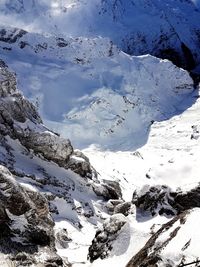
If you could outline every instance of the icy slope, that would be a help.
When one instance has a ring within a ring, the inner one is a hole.
[[[198,230],[195,226],[199,210],[190,210],[199,206],[199,107],[198,90],[194,91],[193,82],[188,73],[166,60],[161,60],[149,55],[143,56],[131,56],[127,54],[139,55],[147,53],[172,60],[178,65],[190,70],[199,64],[199,15],[198,2],[185,0],[169,1],[117,1],[98,0],[90,1],[41,1],[5,0],[0,3],[1,15],[0,46],[1,56],[17,74],[19,88],[35,104],[50,127],[64,136],[69,137],[78,148],[85,148],[84,153],[74,150],[71,143],[46,128],[36,110],[16,89],[15,76],[2,64],[1,69],[0,130],[0,163],[8,168],[11,173],[1,167],[2,180],[0,193],[4,201],[0,211],[0,223],[11,223],[4,236],[16,250],[9,250],[8,261],[12,260],[16,262],[21,259],[16,241],[20,243],[24,253],[24,240],[38,252],[26,260],[35,264],[64,266],[69,261],[74,267],[87,266],[126,266],[130,259],[139,267],[136,255],[146,254],[147,264],[158,261],[161,266],[180,264],[183,259],[187,263],[200,257],[197,247]],[[46,221],[49,216],[47,236],[46,251],[39,243],[41,239],[29,239],[38,234],[37,226],[43,230],[42,218]],[[15,184],[20,197],[19,205],[23,208],[26,202],[30,203],[30,211],[22,209],[20,214],[13,214],[16,195]],[[197,237],[189,232],[190,226],[197,230]],[[34,213],[36,209],[36,217],[32,220],[28,220]],[[51,254],[56,249],[57,254],[53,254],[57,258],[52,259]],[[14,232],[14,239],[10,238],[10,230]],[[173,246],[177,247],[176,256],[173,252]],[[175,238],[169,239],[170,234]],[[157,249],[160,244],[161,250]]]
[[[164,120],[175,114],[179,113],[178,107],[185,97],[190,95],[193,88],[193,82],[186,71],[178,68],[166,60],[160,60],[150,56],[133,57],[119,51],[108,39],[100,38],[91,39],[85,38],[71,38],[63,39],[43,36],[38,34],[27,33],[13,28],[7,28],[1,33],[5,41],[1,41],[2,49],[2,56],[17,73],[20,84],[20,89],[34,102],[38,105],[43,117],[50,127],[70,138],[77,147],[82,148],[94,143],[113,149],[127,149],[136,148],[146,143],[150,124],[156,120]],[[192,104],[188,102],[182,106],[183,110]]]
[[[80,152],[74,152],[69,141],[63,139],[47,129],[43,124],[35,108],[17,91],[15,76],[9,70],[3,62],[1,62],[0,99],[1,104],[0,131],[1,136],[0,159],[1,165],[7,166],[11,172],[1,167],[1,196],[8,209],[2,209],[0,214],[1,222],[11,222],[4,229],[4,237],[8,245],[4,246],[3,255],[0,256],[2,261],[9,264],[11,258],[16,263],[23,258],[24,264],[31,261],[35,267],[52,263],[56,266],[66,266],[68,261],[77,267],[83,266],[107,266],[114,265],[125,266],[131,258],[146,249],[145,244],[149,238],[156,240],[152,245],[153,250],[159,240],[155,239],[157,230],[170,219],[160,215],[152,217],[131,203],[134,189],[140,197],[140,189],[146,184],[154,185],[161,184],[173,185],[173,192],[177,187],[184,193],[197,186],[198,181],[198,175],[199,141],[199,119],[197,115],[199,110],[199,102],[197,91],[189,95],[197,102],[182,114],[165,121],[154,123],[151,127],[149,142],[137,151],[127,152],[120,152],[98,151],[94,146],[84,151],[91,158],[91,162],[96,166],[98,176],[84,155]],[[177,250],[178,259],[170,256],[172,267],[175,262],[195,260],[199,255],[193,248],[196,244],[196,238],[186,230],[193,224],[196,212],[187,219],[186,227],[182,225],[177,239],[171,239],[166,248],[166,253],[159,254],[163,261],[168,261],[174,243],[181,242],[177,248],[185,246],[185,237],[191,238],[191,242],[183,252]],[[185,179],[179,179],[179,172],[173,174],[173,183],[169,170],[173,164],[175,169],[181,168]],[[99,257],[92,263],[87,260],[87,256],[93,257],[97,250]],[[42,219],[51,225],[48,232],[43,232],[44,227]],[[193,159],[187,162],[183,161],[183,157]],[[33,248],[37,250],[32,256],[30,252]],[[38,217],[31,218],[35,210]],[[10,237],[10,229],[14,233],[14,237]],[[187,105],[191,104],[191,99],[186,100]],[[40,230],[46,239],[41,239]],[[58,255],[52,253],[56,247]],[[178,108],[184,108],[186,103],[182,104]],[[183,144],[188,143],[188,148],[184,148]],[[98,236],[97,243],[94,239],[94,235]],[[163,241],[163,247],[167,242],[159,236]],[[13,208],[16,203],[20,203],[18,207]],[[175,217],[172,222],[180,219]],[[36,198],[33,205],[31,201]],[[180,130],[183,124],[184,130]],[[170,153],[173,153],[173,160]],[[47,243],[50,237],[51,242]],[[25,248],[23,242],[26,242]]]
[[[199,250],[196,247],[196,242],[199,238],[198,222],[199,208],[188,212],[183,212],[194,207],[199,207],[199,141],[199,135],[200,117],[199,115],[200,103],[198,96],[199,92],[195,91],[193,97],[197,99],[195,104],[183,113],[163,122],[155,122],[151,127],[149,138],[147,144],[136,151],[124,152],[118,152],[102,151],[94,146],[84,151],[90,157],[92,164],[96,166],[96,170],[103,177],[119,181],[122,189],[124,199],[131,201],[133,194],[133,187],[136,191],[134,198],[136,198],[136,205],[135,218],[129,215],[131,222],[132,241],[129,242],[127,230],[125,228],[113,244],[112,256],[107,259],[95,261],[92,266],[110,266],[120,262],[120,266],[125,266],[129,259],[133,258],[128,266],[142,266],[143,261],[149,266],[150,262],[157,262],[159,266],[175,266],[181,263],[185,263],[196,262],[200,256]],[[171,218],[176,212],[181,213],[172,220],[169,224],[168,231],[163,231],[159,230],[162,224]],[[124,240],[123,247],[128,246],[125,254],[116,256],[122,240]],[[141,244],[142,240],[148,245]],[[146,197],[148,193],[152,197]],[[140,233],[141,228],[143,235]],[[151,239],[148,238],[152,235]],[[148,243],[145,242],[149,239]]]
[[[200,103],[198,96],[198,91],[193,93],[193,98],[196,99],[196,103],[194,104],[183,113],[163,122],[154,122],[151,128],[147,144],[135,151],[129,151],[125,152],[119,151],[117,152],[105,151],[93,146],[83,151],[88,155],[96,169],[103,177],[109,177],[115,179],[120,180],[124,193],[123,197],[128,200],[130,200],[132,196],[132,188],[140,189],[142,185],[148,184],[150,185],[165,184],[169,186],[174,190],[179,187],[184,190],[188,190],[194,187],[198,184],[199,180],[199,131],[200,119],[199,115]],[[130,184],[132,187],[130,190]]]
[[[26,1],[20,0],[5,0],[0,3],[1,16],[0,23],[6,25],[17,27],[33,32],[49,34],[59,37],[65,37],[69,36],[76,37],[82,36],[94,38],[100,36],[107,37],[124,51],[130,54],[139,55],[148,53],[157,56],[170,59],[177,64],[188,69],[193,69],[200,61],[199,53],[200,41],[199,37],[200,27],[199,17],[200,13],[199,8],[199,1],[186,0],[182,1],[162,0],[155,1],[151,0],[144,0],[140,1],[136,0],[96,0],[90,1],[82,0],[46,1],[30,0]]]
[[[198,226],[199,220],[199,209],[195,209],[188,212],[183,213],[172,220],[168,223],[164,225],[150,238],[146,244],[131,260],[125,267],[131,267],[148,266],[152,264],[159,267],[164,266],[181,266],[194,265],[198,266],[199,262],[199,250],[196,245],[196,244],[200,238]]]

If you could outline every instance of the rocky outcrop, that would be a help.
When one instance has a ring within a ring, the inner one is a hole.
[[[96,171],[91,165],[88,158],[81,151],[74,151],[70,141],[63,138],[45,127],[35,107],[26,99],[22,95],[17,89],[15,74],[11,72],[3,61],[0,61],[0,249],[9,265],[11,261],[18,266],[32,266],[37,267],[42,266],[47,267],[68,266],[67,259],[62,260],[56,253],[56,247],[67,248],[68,243],[72,241],[65,230],[61,228],[59,230],[54,231],[55,223],[50,215],[59,216],[63,212],[59,210],[59,202],[62,202],[67,207],[65,216],[69,216],[69,221],[75,226],[82,227],[78,216],[83,216],[87,218],[95,216],[95,212],[91,202],[84,196],[89,193],[92,197],[97,198],[92,189],[93,184],[101,187]],[[81,203],[81,207],[75,204],[74,198]],[[72,211],[68,214],[68,210]]]
[[[55,134],[48,131],[44,132],[34,132],[30,131],[24,139],[23,137],[22,144],[25,145],[28,149],[32,149],[35,153],[40,154],[47,160],[51,160],[59,165],[59,166],[66,167],[69,160],[70,154],[71,156],[73,152],[73,148],[69,140],[66,140],[60,137]]]
[[[146,186],[137,194],[135,191],[132,202],[136,205],[138,211],[143,212],[147,212],[153,216],[158,214],[163,215],[169,215],[173,216],[174,215],[179,214],[184,211],[189,210],[193,208],[200,207],[200,187],[198,186],[190,190],[185,192],[180,190],[174,191],[167,186],[161,185],[155,186]]]
[[[145,245],[129,262],[126,266],[127,267],[149,267],[147,266],[157,267],[159,262],[163,262],[159,254],[159,250],[160,252],[164,248],[167,243],[171,241],[177,233],[178,230],[179,232],[180,227],[175,228],[173,232],[173,236],[172,234],[167,236],[166,241],[165,239],[166,243],[162,241],[162,245],[158,246],[160,247],[156,246],[155,247],[157,239],[159,239],[160,235],[168,231],[170,232],[169,228],[170,229],[172,229],[174,224],[178,221],[180,224],[184,223],[184,219],[186,215],[187,214],[181,214],[173,219],[168,223],[164,225],[154,234],[152,236]],[[167,266],[171,267],[173,266],[169,264]]]
[[[88,158],[82,153],[78,151],[74,152],[71,144],[69,140],[62,138],[57,134],[49,130],[42,124],[42,120],[36,109],[28,100],[23,97],[16,87],[16,79],[15,74],[11,72],[3,61],[0,61],[0,135],[3,137],[8,136],[13,139],[18,139],[20,142],[26,149],[31,150],[36,154],[49,161],[53,161],[62,167],[71,169],[82,177],[86,177],[91,179],[96,177],[97,175],[94,169],[91,165]]]
[[[101,184],[94,184],[93,187],[94,192],[99,196],[103,197],[105,200],[114,199],[121,199],[122,197],[122,192],[119,183],[120,182],[108,180],[103,180]]]
[[[73,153],[73,149],[69,140],[62,139],[57,135],[47,130],[42,123],[42,121],[34,106],[19,93],[16,88],[16,79],[14,74],[9,71],[5,63],[1,62],[0,77],[1,77],[0,84],[0,106],[0,132],[3,136],[8,135],[14,139],[18,139],[26,148],[31,149],[36,153],[41,155],[48,160],[52,160],[62,166],[66,166],[69,156]]]
[[[53,231],[54,223],[49,212],[48,203],[44,196],[43,196],[38,192],[32,191],[23,187],[17,182],[15,177],[4,167],[0,165],[0,227],[1,231],[0,240],[0,246],[1,252],[8,254],[7,258],[11,260],[19,266],[17,263],[18,261],[23,262],[22,266],[28,266],[28,262],[34,263],[34,266],[39,266],[39,263],[46,265],[50,259],[55,263],[54,266],[63,266],[62,260],[60,258],[58,263],[54,258],[59,258],[55,251],[54,229]],[[45,251],[47,251],[48,255],[47,261],[40,262],[38,256]]]
[[[18,40],[24,35],[26,34],[26,31],[17,29],[13,29],[15,30],[11,33],[9,34],[8,35],[5,29],[1,29],[0,32],[0,41],[3,42],[10,44],[12,44],[16,42]]]
[[[105,206],[109,214],[116,214],[120,213],[126,216],[128,216],[131,208],[131,202],[124,202],[124,201],[120,199],[116,200],[118,199],[110,199],[106,204]]]
[[[117,215],[113,215],[108,219],[104,222],[102,228],[97,231],[95,237],[92,242],[92,244],[89,248],[89,252],[88,257],[91,262],[99,258],[103,259],[107,257],[112,249],[112,242],[116,239],[120,232],[122,228],[127,222],[127,220],[125,216],[121,214],[115,214]]]
[[[77,150],[75,150],[73,154],[72,153],[67,164],[67,167],[72,170],[76,173],[80,175],[82,177],[87,177],[87,178],[96,180],[97,178],[97,174],[96,170],[92,167],[90,163],[89,158],[84,155],[81,151]]]
[[[120,203],[114,207],[114,214],[116,214],[120,213],[126,216],[130,215],[129,214],[129,212],[131,208],[131,202],[122,202],[124,203]]]
[[[136,205],[138,211],[145,212],[149,213],[152,217],[153,216],[158,214],[175,215],[176,212],[170,204],[174,201],[172,197],[170,197],[171,189],[169,188],[170,187],[157,185],[158,186],[144,186],[139,193],[135,192],[134,191],[132,203]]]

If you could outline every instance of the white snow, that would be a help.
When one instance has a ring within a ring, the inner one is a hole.
[[[195,51],[197,41],[193,31],[199,26],[199,12],[195,11],[200,6],[199,1],[187,1],[183,4],[179,1],[154,1],[144,0],[142,5],[140,0],[122,1],[124,8],[120,6],[121,1],[116,1],[117,7],[111,8],[115,1],[90,1],[82,0],[46,1],[13,1],[5,0],[0,2],[1,17],[0,22],[7,31],[7,35],[12,34],[13,28],[8,26],[20,27],[30,31],[19,40],[29,44],[21,50],[19,42],[7,45],[13,51],[1,50],[1,56],[17,74],[19,88],[38,108],[45,123],[63,136],[69,138],[76,147],[82,149],[98,172],[98,178],[118,181],[121,186],[124,200],[131,201],[134,190],[159,184],[164,184],[175,190],[179,188],[183,191],[193,188],[199,184],[200,133],[200,109],[199,90],[193,91],[193,82],[188,73],[177,67],[167,60],[161,60],[149,55],[137,56],[130,56],[120,50],[127,50],[130,40],[141,43],[135,49],[134,53],[139,55],[141,50],[147,53],[153,49],[152,43],[162,31],[173,37],[168,42],[176,46],[180,38]],[[29,175],[17,178],[20,184],[34,191],[41,191],[47,195],[56,194],[55,199],[50,203],[57,207],[59,214],[53,214],[55,222],[55,231],[66,228],[72,240],[67,248],[58,248],[58,254],[69,259],[74,267],[125,266],[130,258],[142,248],[150,237],[152,230],[156,231],[168,218],[157,216],[153,218],[136,216],[136,211],[128,216],[128,222],[114,243],[110,258],[89,263],[87,259],[88,249],[97,230],[109,216],[105,209],[105,202],[97,197],[85,181],[71,171],[61,168],[34,155],[28,154],[18,141],[7,138],[15,158],[14,166],[15,170]],[[191,238],[191,243],[183,254],[192,259],[199,256],[198,246],[200,238],[198,228],[200,211],[196,209],[188,216],[186,224],[181,227],[176,238],[163,250],[163,256],[168,256],[178,262],[181,257],[178,253]],[[47,184],[41,189],[40,180],[48,180],[48,174],[55,178],[56,184]],[[89,205],[95,216],[88,218],[85,203]],[[6,158],[7,151],[1,146],[0,157]],[[20,224],[13,227],[23,227],[24,222],[21,216]],[[158,241],[162,241],[168,236],[167,232]],[[57,37],[64,37],[66,40],[58,40]],[[81,160],[76,156],[72,157],[76,160]],[[132,36],[134,29],[137,34]],[[142,42],[145,35],[147,40]],[[34,174],[34,179],[29,178]]]

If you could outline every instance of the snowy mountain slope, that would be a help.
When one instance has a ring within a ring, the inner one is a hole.
[[[171,206],[175,205],[177,210],[182,211],[195,207],[199,207],[199,189],[194,189],[199,187],[199,127],[200,123],[199,110],[200,104],[198,96],[199,92],[195,91],[193,97],[197,99],[195,104],[183,113],[163,122],[155,122],[151,127],[149,138],[147,144],[136,151],[117,152],[105,151],[93,146],[84,151],[96,168],[97,172],[103,177],[119,181],[122,189],[124,199],[130,201],[133,195],[133,187],[136,192],[135,198],[140,201],[140,206],[136,210],[135,220],[129,215],[132,224],[131,225],[135,230],[141,227],[142,231],[151,235],[151,225],[154,229],[152,239],[157,241],[152,247],[143,245],[143,250],[140,251],[142,245],[135,243],[135,238],[146,242],[138,232],[133,235],[133,239],[124,255],[115,255],[115,250],[120,249],[120,235],[113,244],[114,248],[112,253],[112,257],[102,260],[98,260],[91,266],[110,266],[121,262],[120,266],[125,266],[129,260],[124,264],[124,260],[133,258],[128,266],[142,266],[142,262],[149,266],[150,260],[159,266],[179,266],[180,262],[189,263],[195,261],[200,257],[199,250],[196,250],[196,239],[199,233],[197,219],[199,212],[199,208],[191,212],[191,216],[186,213],[174,217],[175,222],[179,218],[184,217],[185,224],[181,225],[177,224],[173,227],[170,226],[165,234],[155,234],[162,224],[172,217],[174,211]],[[171,232],[179,226],[181,227],[176,236],[167,242]],[[171,198],[167,199],[164,192],[172,192]],[[152,194],[152,197],[148,197],[141,199],[146,194]],[[161,208],[166,210],[159,213],[165,216],[158,215]],[[178,196],[177,200],[173,200],[178,192]],[[162,184],[164,190],[160,190]],[[157,250],[159,246],[163,250]],[[127,235],[125,229],[123,234]],[[147,234],[146,239],[150,240]],[[184,245],[188,242],[188,246]],[[130,258],[131,252],[132,248],[132,255]]]
[[[91,162],[96,168],[97,172],[101,174],[104,177],[109,177],[114,179],[121,180],[122,187],[126,193],[122,196],[128,201],[132,196],[132,188],[134,187],[136,190],[141,188],[141,184],[157,185],[158,184],[165,184],[169,186],[174,190],[179,187],[186,189],[190,189],[198,184],[199,180],[199,127],[200,123],[199,110],[200,104],[198,96],[199,92],[197,90],[193,95],[193,99],[197,99],[195,104],[194,104],[183,113],[163,122],[154,122],[151,127],[148,142],[142,147],[134,151],[121,151],[115,152],[102,150],[98,147],[92,146],[83,152],[90,158]],[[133,187],[130,189],[130,184]]]
[[[197,190],[197,195],[185,199],[183,195],[199,185],[199,127],[200,123],[198,90],[192,96],[198,99],[193,106],[181,114],[162,122],[155,122],[151,127],[149,138],[147,144],[136,151],[120,152],[103,151],[94,147],[89,148],[83,152],[88,156],[98,172],[104,177],[119,181],[123,192],[123,198],[127,201],[131,200],[133,193],[133,188],[137,192],[142,195],[149,192],[151,186],[159,189],[161,185],[170,187],[172,192],[176,191],[181,192],[183,199],[173,203],[178,204],[185,205],[187,210],[191,203],[191,207],[199,207],[198,201],[193,206],[192,201],[196,201],[199,197],[199,190]],[[171,266],[178,266],[181,261],[187,263],[193,262],[200,256],[199,251],[192,247],[198,238],[198,228],[195,233],[192,229],[195,228],[196,220],[191,221],[187,215],[185,220],[188,227],[181,226],[180,231],[175,238],[168,242],[166,247],[155,255],[154,260],[161,258],[163,262],[159,262],[157,266],[166,266],[167,263]],[[170,210],[172,206],[167,201],[162,203],[163,191],[157,197],[145,198],[147,202],[140,205],[140,209],[136,210],[135,224],[134,229],[142,226],[143,232],[151,233],[150,227],[155,224],[156,232],[160,227],[158,226],[164,223],[163,218],[155,211],[160,209],[159,205]],[[121,260],[121,266],[125,266],[124,259],[128,259],[131,253],[129,249],[132,249],[132,255],[136,254],[136,248],[140,249],[135,242],[133,233],[133,241],[128,245],[128,249],[123,256],[113,256],[103,260],[96,260],[93,266],[110,266],[115,264]],[[141,251],[134,259],[135,264],[129,266],[142,266],[144,256]],[[159,239],[155,246],[155,253],[159,243],[161,247],[165,245],[166,239],[171,235],[167,232],[161,241]],[[154,207],[154,217],[143,209],[147,207]],[[190,239],[191,248],[181,250],[188,241]],[[198,209],[191,213],[198,217]],[[139,240],[143,240],[141,235],[135,234]],[[120,247],[120,239],[114,242]],[[172,226],[168,231],[173,232],[174,228]],[[130,217],[132,227],[134,219]],[[150,246],[149,251],[154,250]],[[147,261],[152,258],[146,257]],[[112,254],[115,255],[115,248]],[[136,265],[136,259],[139,260]]]
[[[16,90],[16,78],[1,61],[0,74],[0,163],[11,171],[0,167],[0,225],[5,232],[3,239],[10,239],[6,246],[7,250],[0,244],[0,261],[9,264],[13,263],[37,266],[98,266],[126,266],[131,259],[132,266],[141,266],[141,255],[145,255],[146,265],[173,266],[194,261],[200,256],[197,249],[199,238],[198,224],[199,206],[199,90],[196,79],[195,86],[187,71],[177,67],[167,60],[161,60],[149,55],[133,56],[148,53],[163,58],[169,58],[177,65],[198,72],[199,58],[199,2],[186,0],[144,1],[71,0],[59,1],[16,0],[16,1],[5,0],[0,3],[1,17],[0,44],[1,56],[17,74],[19,88],[37,107],[48,126],[65,136],[70,138],[77,147],[84,148],[84,153],[74,150],[70,141],[62,138],[45,127],[35,107]],[[196,230],[195,234],[190,232],[191,227]],[[31,255],[31,248],[37,251]],[[28,242],[28,248],[22,242]],[[174,255],[174,247],[178,248]]]
[[[87,1],[83,0],[45,1],[31,0],[25,1],[19,0],[15,1],[5,0],[0,3],[1,17],[1,24],[12,26],[27,30],[33,32],[50,34],[54,36],[66,38],[68,36],[76,37],[83,36],[92,38],[100,36],[109,38],[113,43],[117,45],[124,51],[132,55],[151,54],[163,58],[168,58],[178,65],[191,70],[200,62],[199,52],[200,40],[199,34],[200,30],[199,15],[199,1],[183,0],[174,1],[168,0],[162,1],[142,0],[144,1],[132,0],[111,0],[113,1],[101,0]]]
[[[121,266],[125,266],[129,260],[141,250],[152,234],[152,225],[156,224],[156,230],[171,218],[159,216],[153,218],[137,211],[133,205],[122,225],[121,229],[117,227],[116,219],[114,225],[111,218],[117,218],[121,226],[122,215],[110,216],[110,209],[107,204],[99,194],[108,199],[114,196],[108,180],[119,181],[123,195],[123,199],[131,201],[134,190],[138,190],[145,184],[167,184],[172,185],[172,181],[165,178],[169,173],[168,166],[174,164],[176,170],[178,165],[185,172],[186,166],[190,171],[190,178],[187,171],[185,179],[191,179],[187,186],[184,179],[179,179],[179,171],[174,178],[174,189],[178,186],[183,190],[188,190],[198,183],[198,177],[193,174],[198,172],[198,158],[199,120],[197,116],[199,107],[199,100],[189,109],[182,114],[161,122],[153,123],[150,139],[146,145],[135,152],[105,152],[91,148],[84,151],[90,157],[99,174],[97,179],[94,170],[89,169],[93,174],[91,181],[91,175],[80,176],[65,168],[75,165],[75,171],[78,166],[78,174],[84,167],[85,157],[81,154],[73,151],[69,142],[65,141],[53,133],[48,131],[42,124],[41,120],[34,107],[16,91],[16,82],[15,78],[2,61],[1,66],[1,139],[0,155],[1,163],[9,168],[12,173],[12,178],[15,183],[29,192],[37,192],[48,200],[50,212],[55,223],[53,237],[51,232],[50,236],[56,240],[53,244],[61,258],[48,258],[52,251],[46,250],[45,254],[39,244],[39,254],[34,254],[35,266],[46,261],[60,262],[58,266],[69,260],[75,266],[109,266],[118,262]],[[88,251],[98,227],[102,228],[104,224],[104,229],[110,233],[109,241],[108,258],[101,260],[97,259],[92,264],[87,259]],[[25,219],[9,211],[6,216],[13,221],[10,227],[13,231],[17,231],[12,242],[21,242],[22,237],[26,237],[23,233],[23,227],[19,232],[19,225],[27,228]],[[192,157],[191,168],[182,158]],[[190,250],[186,250],[185,261],[191,260]],[[12,255],[11,250],[8,257],[3,256],[3,262],[9,262]],[[189,94],[194,100],[198,98],[197,91]],[[21,258],[17,249],[17,256],[11,260],[16,262]],[[158,65],[163,63],[158,60],[147,56],[149,61],[155,60]],[[28,251],[25,262],[33,260]],[[159,160],[170,161],[163,165],[158,165]],[[187,140],[190,151],[182,146]],[[187,132],[175,129],[181,127],[182,123]],[[171,147],[162,147],[170,141]],[[113,184],[115,191],[119,190],[116,184]],[[179,108],[183,108],[187,104],[183,103]],[[174,159],[170,157],[173,150]],[[172,241],[178,243],[179,238]],[[181,157],[182,167],[180,164],[179,157]],[[177,134],[180,138],[177,144]],[[198,257],[198,251],[193,258]],[[165,253],[163,259],[168,259]],[[162,62],[172,66],[169,62]],[[190,234],[189,237],[196,242]],[[190,97],[187,101],[191,104]],[[121,207],[117,206],[116,212]],[[158,176],[162,168],[163,172]],[[138,60],[147,59],[142,57]],[[159,133],[159,128],[163,134]],[[153,173],[158,173],[154,177]],[[118,203],[125,204],[123,201]],[[62,147],[66,145],[67,149]],[[1,190],[5,188],[4,184]],[[134,241],[137,236],[137,242]]]
[[[51,263],[55,266],[68,266],[67,255],[73,261],[77,257],[70,252],[80,248],[80,235],[84,236],[85,232],[89,230],[91,234],[86,240],[86,250],[94,235],[95,229],[107,215],[104,211],[105,200],[113,197],[120,198],[120,194],[116,193],[117,184],[98,180],[96,172],[90,164],[88,158],[79,151],[74,151],[69,140],[65,140],[49,130],[43,125],[41,119],[33,105],[23,97],[16,87],[16,77],[1,60],[0,75],[0,195],[0,218],[1,236],[0,249],[3,254],[7,254],[2,261],[8,262],[12,260],[15,265],[23,256],[24,267],[31,262],[32,266],[47,266]],[[65,255],[62,260],[56,253],[55,248],[59,248],[58,252],[61,256]],[[81,257],[86,261],[87,251]],[[19,253],[25,253],[26,257]]]
[[[70,138],[77,147],[82,148],[94,143],[113,149],[137,148],[146,142],[150,125],[153,121],[166,119],[179,112],[176,107],[182,102],[186,95],[190,95],[193,88],[193,82],[186,71],[178,68],[166,60],[160,60],[150,56],[133,57],[119,51],[108,39],[100,38],[91,39],[85,38],[75,38],[61,39],[23,32],[12,28],[7,28],[1,31],[2,38],[0,43],[2,47],[2,56],[17,73],[21,89],[29,98],[37,104],[42,115],[48,125],[55,130]],[[188,101],[182,109],[186,108],[192,104]]]
[[[142,250],[140,250],[138,254],[136,254],[126,266],[130,267],[149,266],[151,263],[154,266],[181,266],[194,265],[198,266],[199,262],[199,250],[196,245],[196,241],[200,239],[198,228],[199,218],[200,209],[195,209],[188,212],[183,213],[176,217],[168,223],[162,226],[148,241]]]

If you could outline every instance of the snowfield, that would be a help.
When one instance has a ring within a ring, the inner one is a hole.
[[[196,0],[157,0],[119,0],[115,1],[99,0],[89,1],[83,0],[43,1],[33,0],[5,0],[0,2],[0,58],[8,64],[8,69],[0,60],[0,205],[0,227],[7,219],[14,236],[8,241],[27,246],[31,244],[29,230],[35,230],[34,225],[48,230],[47,236],[53,239],[43,246],[39,245],[31,257],[33,267],[49,266],[48,258],[51,254],[57,258],[50,261],[54,266],[93,267],[138,267],[142,266],[173,267],[199,261],[200,255],[199,247],[200,177],[199,163],[200,155],[200,100],[199,96],[200,36],[200,1]],[[13,253],[0,253],[0,261],[10,264],[17,261],[16,247]],[[14,214],[12,208],[12,196],[15,202],[25,206],[24,210]],[[27,212],[26,204],[31,206]]]

